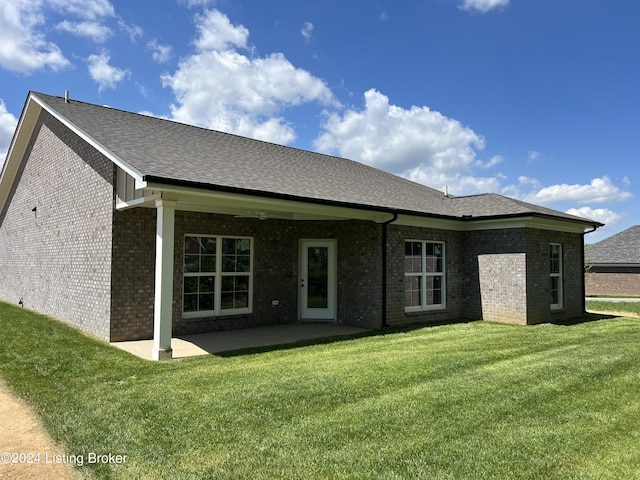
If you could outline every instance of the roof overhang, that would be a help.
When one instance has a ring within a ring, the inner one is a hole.
[[[489,217],[449,217],[390,208],[325,201],[316,199],[292,197],[266,192],[254,192],[231,188],[194,185],[145,175],[143,182],[136,182],[136,188],[160,193],[162,197],[176,201],[176,208],[180,210],[247,216],[259,213],[268,218],[276,218],[292,220],[342,220],[353,219],[373,221],[377,223],[385,223],[393,220],[392,224],[458,231],[469,231],[514,228],[533,228],[574,233],[584,233],[585,229],[600,226],[600,224],[564,219],[536,214],[495,216]],[[154,207],[156,196],[139,205]]]
[[[187,185],[179,185],[162,182],[146,177],[146,181],[137,183],[137,188],[160,193],[163,198],[172,200],[176,202],[176,209],[181,210],[241,216],[250,216],[294,220],[341,220],[352,219],[372,221],[378,223],[386,222],[393,217],[393,212],[389,210],[359,208],[353,205],[324,202],[293,198],[279,195],[270,195],[265,192],[249,192],[233,189],[225,189],[199,188]],[[150,196],[148,200],[139,206],[155,207],[155,203]]]
[[[548,217],[534,214],[514,215],[497,216],[487,217],[467,217],[460,219],[451,220],[430,218],[412,215],[404,215],[399,215],[398,219],[395,223],[411,226],[445,229],[449,230],[464,231],[495,230],[499,229],[530,228],[582,234],[586,228],[594,227],[595,225],[571,221],[553,217]]]

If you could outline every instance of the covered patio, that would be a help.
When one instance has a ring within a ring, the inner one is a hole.
[[[299,341],[362,334],[370,331],[369,329],[351,326],[322,323],[301,323],[271,326],[177,336],[172,338],[173,358],[181,358],[227,352],[252,348],[291,344]],[[153,340],[147,340],[112,342],[111,345],[146,360],[152,360]]]

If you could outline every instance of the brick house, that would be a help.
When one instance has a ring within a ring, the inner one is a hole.
[[[623,296],[640,296],[640,224],[626,230],[587,247],[586,252],[586,294],[590,296],[606,295]]]
[[[171,357],[171,335],[310,321],[325,321],[373,328],[463,318],[481,319],[526,325],[579,316],[584,312],[584,231],[599,227],[600,223],[494,194],[455,197],[356,162],[54,96],[29,93],[0,178],[0,298],[54,316],[90,334],[111,341],[154,338],[154,359]]]

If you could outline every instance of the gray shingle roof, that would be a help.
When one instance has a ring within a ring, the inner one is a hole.
[[[459,197],[448,197],[439,191],[354,161],[279,145],[107,107],[71,100],[67,104],[63,98],[37,93],[32,94],[72,124],[74,128],[85,133],[136,170],[145,179],[162,183],[178,183],[213,189],[231,189],[247,193],[338,204],[424,215],[458,218],[471,215],[475,218],[521,215],[542,215],[593,225],[599,223],[494,194]]]
[[[630,228],[587,247],[585,251],[585,257],[587,262],[593,264],[640,264],[640,224]]]

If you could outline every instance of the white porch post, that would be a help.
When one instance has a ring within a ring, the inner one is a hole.
[[[154,334],[152,356],[152,360],[167,360],[172,358],[172,352],[171,341],[172,333],[174,254],[175,201],[161,200],[156,200],[157,218],[156,244],[155,291],[154,316]]]

